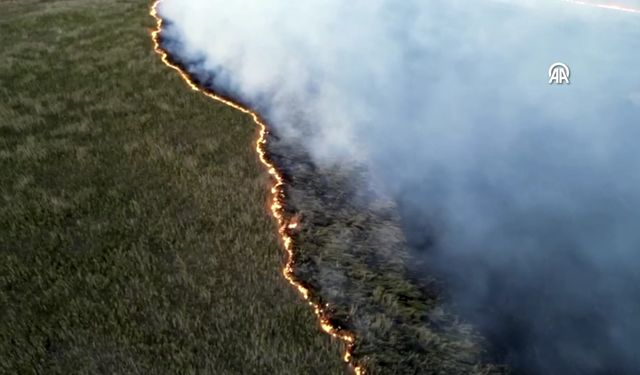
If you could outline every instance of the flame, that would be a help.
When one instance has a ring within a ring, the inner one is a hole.
[[[631,13],[640,14],[640,9],[627,6],[612,4],[597,3],[588,1],[576,0],[563,0],[564,2],[573,4],[598,8],[624,12]]]
[[[171,62],[169,55],[160,45],[160,36],[163,26],[163,20],[156,9],[162,0],[154,0],[149,12],[156,22],[156,28],[151,33],[154,49],[164,64],[178,73],[186,84],[193,90],[250,116],[253,121],[258,127],[259,131],[255,149],[261,162],[266,168],[273,181],[271,189],[272,201],[270,210],[278,225],[278,232],[283,243],[287,256],[287,260],[282,272],[284,277],[300,294],[312,308],[319,321],[320,327],[325,333],[346,343],[347,348],[342,359],[351,366],[357,375],[365,375],[364,368],[352,362],[353,358],[352,354],[355,344],[355,337],[352,333],[335,326],[331,322],[328,316],[328,304],[323,306],[311,300],[311,291],[295,279],[293,268],[294,262],[294,245],[290,232],[298,227],[297,219],[286,219],[283,211],[284,193],[284,179],[267,156],[266,145],[268,132],[266,123],[262,120],[258,114],[250,109],[230,100],[220,96],[209,90],[198,86],[189,75],[179,66]]]

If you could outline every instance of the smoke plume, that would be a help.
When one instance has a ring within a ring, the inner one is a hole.
[[[445,280],[452,305],[488,338],[495,359],[510,364],[517,374],[640,374],[640,195],[640,16],[557,1],[371,0],[309,0],[302,2],[279,0],[164,0],[159,11],[169,23],[163,35],[171,52],[185,62],[192,73],[259,110],[281,136],[301,139],[318,164],[356,162],[369,166],[377,186],[398,201],[407,238],[427,272]],[[571,85],[548,85],[547,67],[560,60],[571,67]],[[639,2],[628,1],[626,5],[640,7]]]

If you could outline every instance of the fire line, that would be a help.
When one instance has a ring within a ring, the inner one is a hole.
[[[620,11],[630,13],[640,14],[640,9],[627,6],[612,4],[606,4],[580,0],[562,0],[565,2],[572,4],[592,7],[616,11]]]
[[[323,306],[311,300],[311,291],[295,279],[293,268],[294,264],[294,246],[291,231],[297,227],[298,223],[285,216],[283,211],[284,197],[284,179],[267,156],[266,146],[268,132],[267,125],[256,112],[231,100],[218,95],[208,89],[199,86],[182,67],[172,62],[167,51],[162,48],[160,41],[160,36],[163,26],[163,20],[156,9],[162,0],[155,0],[151,6],[149,13],[154,19],[157,27],[151,33],[154,49],[164,64],[178,73],[186,84],[194,91],[198,92],[213,100],[224,104],[250,116],[254,123],[258,126],[259,130],[255,148],[260,161],[264,166],[273,180],[273,184],[270,191],[272,196],[270,208],[271,213],[278,225],[278,233],[283,243],[287,258],[286,263],[282,271],[284,277],[299,293],[303,298],[313,309],[322,330],[327,334],[344,342],[348,346],[342,358],[353,370],[358,375],[365,375],[364,368],[354,363],[352,354],[355,346],[355,334],[334,326],[329,319],[327,311],[328,305]]]

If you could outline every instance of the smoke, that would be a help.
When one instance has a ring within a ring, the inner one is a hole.
[[[446,281],[453,306],[489,338],[496,359],[507,362],[520,374],[639,374],[640,361],[640,235],[640,18],[631,14],[573,5],[562,1],[364,0],[310,0],[303,2],[280,0],[164,0],[159,12],[171,23],[163,35],[169,49],[209,84],[246,101],[261,112],[281,136],[301,138],[317,163],[359,162],[367,165],[382,188],[399,202],[406,235],[425,269]],[[559,60],[572,67],[571,85],[549,86],[547,68]],[[626,5],[640,7],[638,2],[627,1]]]

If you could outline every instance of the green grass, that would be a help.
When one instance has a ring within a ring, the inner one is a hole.
[[[266,207],[269,179],[252,150],[256,130],[248,117],[188,90],[175,73],[163,65],[152,51],[149,32],[153,24],[146,1],[14,1],[0,0],[0,271],[0,374],[328,374],[345,372],[340,359],[340,344],[321,334],[311,310],[280,276],[284,257]]]

